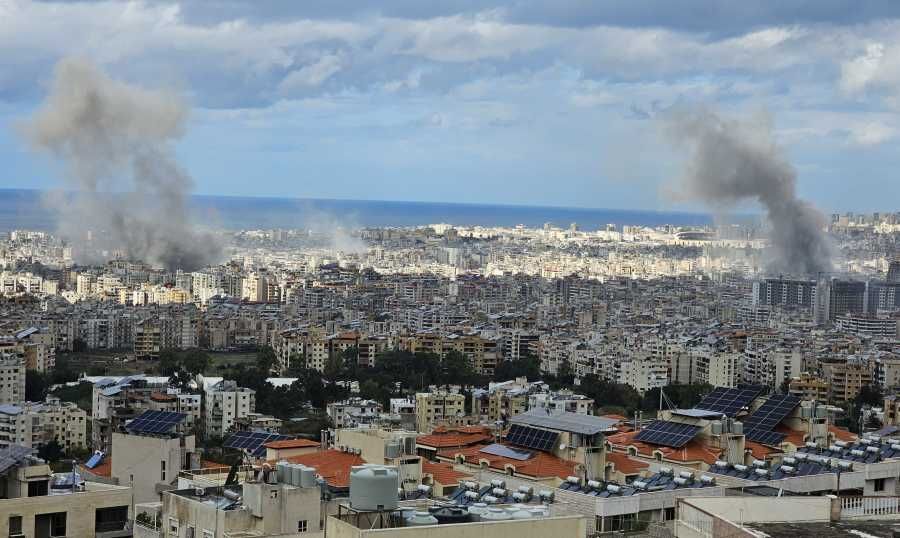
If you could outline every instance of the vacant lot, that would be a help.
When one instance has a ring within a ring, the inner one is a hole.
[[[149,374],[158,374],[158,361],[138,359],[131,352],[97,351],[74,353],[60,353],[57,358],[68,361],[71,369],[79,374],[96,376],[101,375],[119,376],[142,373]],[[210,366],[204,374],[216,376],[231,367],[242,363],[248,366],[254,365],[256,358],[256,353],[222,352],[210,352]]]

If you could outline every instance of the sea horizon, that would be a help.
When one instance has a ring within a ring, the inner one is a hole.
[[[670,225],[677,226],[705,226],[714,224],[710,214],[674,210],[668,211],[632,209],[590,208],[511,204],[309,198],[194,194],[189,197],[190,211],[198,223],[230,231],[246,229],[333,228],[337,226],[348,228],[397,226],[406,227],[442,223],[461,226],[516,226],[539,227],[548,222],[556,226],[566,227],[573,223],[586,230],[600,229],[608,224],[650,226]],[[18,229],[53,231],[57,228],[56,213],[42,202],[42,195],[48,191],[36,189],[0,188],[0,231],[5,232]]]

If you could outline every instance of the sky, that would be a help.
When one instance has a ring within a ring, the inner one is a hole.
[[[660,137],[659,117],[673,107],[701,105],[735,117],[766,115],[798,174],[798,192],[825,211],[895,211],[900,197],[900,115],[900,1],[781,0],[776,2],[607,0],[499,1],[485,0],[305,1],[209,0],[182,2],[45,2],[0,0],[0,187],[48,189],[60,185],[60,168],[28,147],[19,128],[44,99],[57,61],[69,55],[90,59],[114,77],[142,86],[177,90],[193,107],[188,126],[176,149],[181,163],[194,179],[196,192],[206,194],[521,204],[632,209],[697,209],[674,192],[682,158]]]

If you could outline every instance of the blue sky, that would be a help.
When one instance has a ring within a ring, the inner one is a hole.
[[[45,94],[55,63],[67,54],[90,58],[113,76],[145,86],[177,88],[192,105],[191,121],[176,151],[202,194],[448,201],[649,209],[696,209],[676,202],[671,193],[680,171],[679,159],[660,138],[657,116],[673,105],[700,104],[737,116],[767,113],[798,172],[798,190],[825,211],[898,210],[900,155],[900,2],[839,2],[830,0],[751,2],[685,0],[678,2],[568,0],[495,2],[487,0],[362,2],[347,0],[266,1],[210,0],[186,2],[41,2],[0,0],[0,180],[0,187],[46,188],[60,185],[58,168],[25,147],[15,127],[33,112]]]

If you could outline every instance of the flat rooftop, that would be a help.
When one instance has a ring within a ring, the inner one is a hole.
[[[759,531],[771,538],[872,538],[893,538],[895,529],[900,530],[900,520],[882,520],[880,521],[849,521],[833,523],[745,523],[746,527]]]

